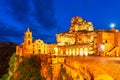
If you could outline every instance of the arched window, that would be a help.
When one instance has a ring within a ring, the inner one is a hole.
[[[28,45],[30,45],[30,40],[28,40]]]
[[[30,34],[28,34],[28,37],[30,37]]]
[[[41,50],[39,48],[38,51],[39,55],[41,52]]]

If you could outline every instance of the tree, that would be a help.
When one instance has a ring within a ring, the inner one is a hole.
[[[7,80],[9,75],[8,74],[4,74],[3,76],[2,74],[2,80]]]
[[[14,68],[15,59],[16,55],[16,53],[12,53],[14,54],[10,57],[9,66],[9,71],[12,72],[13,72]]]
[[[15,60],[16,54],[17,53],[13,53],[11,57],[10,56],[9,67],[8,69],[11,74],[7,75],[9,74],[5,74],[2,76],[2,80],[13,80],[14,67]]]
[[[17,71],[21,72],[20,73],[20,77],[16,80],[41,80],[42,76],[41,78],[40,71],[41,67],[38,63],[37,65],[36,57],[34,56],[29,57],[31,58],[26,58],[24,57],[22,62],[20,63],[19,63]]]

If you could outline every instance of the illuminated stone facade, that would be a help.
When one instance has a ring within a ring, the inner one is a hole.
[[[93,31],[93,26],[91,22],[87,22],[87,21],[82,19],[81,17],[77,16],[75,17],[73,17],[71,21],[71,25],[69,31],[70,32],[81,31],[85,30],[86,31]]]
[[[20,56],[27,56],[37,54],[47,54],[48,52],[48,45],[43,42],[43,41],[39,39],[34,41],[32,40],[33,36],[32,38],[32,32],[30,32],[29,28],[28,28],[24,35],[24,42],[20,45],[16,46],[16,54],[18,54]]]
[[[82,44],[87,44],[91,42],[92,42],[93,38],[94,38],[94,34],[93,30],[94,30],[93,26],[91,22],[88,22],[84,20],[80,17],[76,16],[78,17],[73,17],[71,21],[71,25],[69,31],[70,32],[67,32],[56,34],[56,37],[58,45],[67,45]]]
[[[110,31],[99,31],[94,39],[94,49],[96,50],[96,54],[98,55],[107,56],[120,56],[120,32],[118,31],[112,31],[108,30]]]
[[[56,37],[59,50],[59,53],[69,55],[79,55],[84,56],[82,55],[88,56],[86,55],[91,54],[91,51],[93,54],[92,50],[93,52],[93,41],[95,33],[94,30],[93,26],[91,22],[87,22],[87,21],[82,19],[81,17],[77,16],[75,17],[73,17],[71,21],[71,25],[69,31],[70,32],[67,32],[56,34]]]
[[[69,31],[70,32],[65,32],[57,34],[56,35],[57,42],[58,46],[58,53],[62,55],[63,54],[70,56],[68,55],[73,55],[73,56],[77,55],[84,56],[82,55],[88,56],[86,55],[91,55],[95,54],[93,55],[108,56],[120,56],[120,34],[119,30],[117,30],[113,27],[112,26],[111,30],[94,30],[92,23],[82,19],[81,17],[78,16],[74,17],[73,17],[71,21],[71,25]]]
[[[120,31],[115,29],[116,28],[112,27],[111,30],[94,30],[92,23],[82,19],[82,18],[78,16],[71,18],[71,25],[68,32],[65,32],[57,34],[56,35],[57,44],[46,44],[41,40],[40,39],[33,41],[32,38],[32,32],[30,32],[29,27],[25,33],[24,38],[24,42],[20,45],[16,46],[16,53],[21,56],[25,56],[33,54],[48,54],[66,56],[82,56],[93,55],[110,56],[120,56]]]

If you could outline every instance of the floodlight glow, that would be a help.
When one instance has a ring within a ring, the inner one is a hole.
[[[111,28],[115,27],[115,24],[113,22],[110,26]]]
[[[105,49],[105,45],[103,43],[101,46],[102,51],[106,50]]]

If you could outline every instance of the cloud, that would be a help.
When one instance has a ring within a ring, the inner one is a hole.
[[[52,39],[50,37],[48,38],[45,37],[52,36],[54,40],[50,40],[53,42],[55,41],[55,36],[52,35],[55,35],[56,29],[56,20],[54,16],[53,0],[46,0],[48,1],[42,0],[2,0],[2,2],[0,6],[0,28],[4,30],[1,30],[0,32],[0,36],[2,36],[0,40],[1,41],[8,41],[8,40],[12,41],[12,40],[17,42],[17,39],[22,39],[20,38],[24,36],[24,33],[27,27],[29,26],[31,30],[36,38],[40,38],[46,41],[51,41],[48,39]],[[49,31],[50,33],[47,32]]]
[[[33,24],[36,26],[42,27],[46,29],[51,29],[56,27],[56,21],[54,17],[54,11],[53,4],[53,0],[46,0],[48,1],[42,0],[7,0],[9,1],[9,5],[8,5],[11,10],[10,14],[12,15],[14,19],[22,23],[30,25]]]
[[[53,0],[46,0],[48,1],[42,0],[33,0],[33,2],[35,14],[34,16],[37,21],[45,28],[48,29],[52,29],[56,27],[56,21],[54,17],[54,11],[53,4]]]
[[[18,21],[22,23],[24,23],[28,22],[28,19],[30,7],[28,5],[28,1],[30,0],[7,0],[8,2],[8,7],[11,9],[10,13],[13,18]],[[7,3],[7,2],[6,1],[6,3]]]

